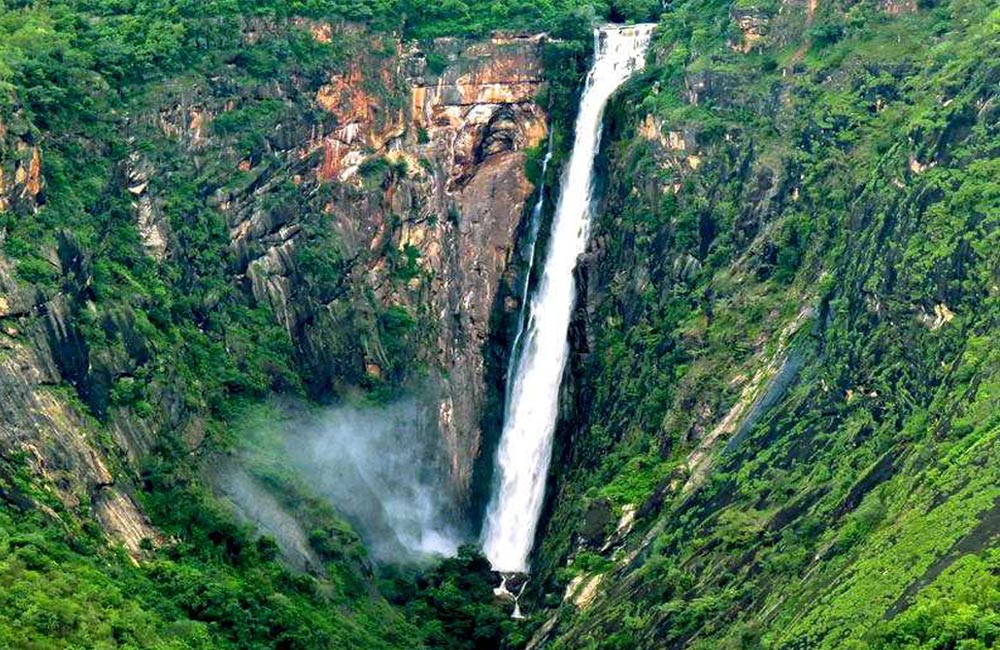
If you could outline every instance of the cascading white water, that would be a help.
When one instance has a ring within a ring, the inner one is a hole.
[[[528,264],[521,292],[520,308],[515,338],[511,347],[507,371],[507,376],[512,377],[520,354],[520,345],[526,325],[526,316],[529,310],[527,304],[531,276],[534,266],[535,251],[545,202],[545,178],[552,155],[552,138],[550,133],[546,152],[541,167],[538,198],[532,210],[529,224],[528,243],[526,253]],[[511,382],[508,383],[505,399],[505,406],[509,406],[510,398]]]
[[[488,507],[483,535],[483,550],[495,570],[503,572],[526,572],[538,518],[541,512],[557,414],[560,383],[568,355],[567,334],[576,293],[573,273],[578,257],[584,252],[589,232],[594,161],[600,141],[603,110],[611,94],[635,71],[641,68],[654,24],[626,26],[610,25],[595,30],[595,57],[581,100],[576,126],[574,145],[551,229],[551,234],[542,276],[531,304],[524,339],[507,397],[506,416],[496,459],[499,480]]]

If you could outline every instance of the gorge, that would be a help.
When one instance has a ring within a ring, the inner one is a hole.
[[[1000,636],[1000,6],[974,0],[254,0],[0,0],[0,647],[187,650],[374,648],[471,650],[858,649],[991,648]]]

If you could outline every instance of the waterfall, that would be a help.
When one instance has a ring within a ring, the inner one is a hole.
[[[510,352],[507,371],[507,388],[505,398],[505,406],[509,407],[512,382],[508,380],[513,376],[520,353],[520,345],[526,325],[526,316],[529,310],[528,305],[528,295],[531,276],[534,265],[535,252],[545,201],[545,180],[548,168],[552,155],[552,134],[550,131],[546,152],[542,162],[539,185],[539,194],[531,213],[530,218],[526,255],[528,263],[522,287],[516,333]]]
[[[516,371],[509,377],[505,421],[496,457],[497,485],[487,509],[483,535],[483,550],[495,570],[503,572],[526,572],[538,519],[541,511],[558,409],[558,393],[569,350],[566,338],[576,294],[573,271],[586,246],[590,226],[594,162],[600,140],[603,110],[611,94],[636,70],[641,68],[654,24],[627,26],[610,25],[595,30],[595,58],[585,85],[576,122],[574,144],[552,225],[547,254],[538,287],[531,301],[526,324],[515,342]]]

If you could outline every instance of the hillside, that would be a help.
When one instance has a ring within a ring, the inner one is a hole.
[[[472,477],[481,442],[479,420],[488,400],[482,352],[532,184],[527,178],[548,129],[547,107],[561,104],[542,95],[563,87],[543,74],[543,59],[583,60],[586,48],[547,43],[538,34],[564,11],[495,13],[489,21],[431,15],[418,3],[175,3],[60,2],[0,4],[0,490],[4,521],[0,535],[5,592],[0,609],[0,645],[7,647],[413,647],[425,637],[378,593],[370,554],[338,512],[306,487],[293,470],[269,457],[257,461],[247,490],[268,496],[308,547],[307,576],[283,536],[259,538],[225,479],[231,462],[252,455],[250,431],[269,398],[322,404],[347,401],[371,408],[393,403],[415,384],[441,404],[439,472],[457,529],[474,527]],[[498,26],[536,25],[538,31],[487,37]],[[487,606],[483,635],[496,634],[500,612]],[[489,601],[489,587],[483,581],[475,598]],[[570,65],[563,95],[577,80]]]
[[[664,14],[648,68],[621,93],[609,119],[605,198],[583,271],[587,288],[574,340],[578,352],[562,450],[554,464],[556,501],[541,543],[553,590],[573,581],[557,622],[554,647],[754,647],[787,648],[902,647],[990,647],[997,642],[997,560],[998,346],[998,158],[997,52],[1000,13],[989,3],[754,3],[688,2]]]

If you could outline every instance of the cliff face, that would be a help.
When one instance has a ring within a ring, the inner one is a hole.
[[[487,396],[485,361],[491,337],[490,323],[532,186],[525,176],[526,152],[547,137],[546,113],[534,102],[542,88],[540,37],[499,37],[480,42],[440,39],[421,47],[345,25],[297,20],[291,25],[248,19],[240,38],[248,49],[289,30],[303,31],[330,58],[281,78],[248,84],[230,72],[166,84],[120,124],[128,152],[112,172],[109,191],[121,195],[153,272],[193,288],[218,271],[247,305],[280,324],[307,391],[315,398],[408,383],[427,384],[435,401],[447,476],[458,508],[465,508],[475,461],[483,449],[479,423]],[[15,260],[0,257],[0,405],[5,411],[0,430],[4,453],[23,453],[29,467],[56,487],[61,503],[81,513],[92,507],[110,532],[137,554],[142,537],[156,538],[124,487],[154,447],[170,438],[195,451],[205,442],[207,401],[178,381],[169,356],[192,342],[157,340],[146,316],[127,306],[105,314],[97,309],[95,255],[64,230],[53,245],[42,249],[44,273],[56,276],[59,289],[35,286]],[[45,141],[16,111],[0,123],[0,211],[22,220],[46,209]],[[228,241],[223,259],[198,260],[191,225],[205,219],[211,229],[220,218]],[[237,339],[235,335],[221,343],[230,352],[269,342]],[[212,319],[212,302],[195,309],[195,318]],[[288,377],[287,371],[273,365],[267,375]],[[200,196],[204,207],[194,208],[186,197]],[[340,46],[359,54],[344,58]],[[154,308],[161,296],[141,303]],[[285,379],[270,380],[279,391]]]
[[[123,544],[133,557],[138,557],[143,539],[157,542],[160,538],[134,500],[129,480],[116,482],[116,455],[103,438],[103,431],[73,393],[61,368],[62,356],[79,353],[79,343],[68,334],[65,320],[68,308],[65,301],[59,298],[40,300],[32,292],[19,289],[8,261],[0,256],[0,446],[3,461],[0,465],[0,496],[9,506],[28,509],[35,505],[54,518],[64,511],[96,518],[114,540]],[[46,489],[39,493],[21,492],[14,477],[25,471],[41,479]],[[29,192],[22,200],[29,200],[38,196]]]
[[[346,72],[336,74],[317,91],[316,104],[335,119],[329,132],[313,130],[295,153],[299,160],[316,161],[294,177],[303,193],[319,188],[332,193],[321,209],[351,262],[349,272],[384,307],[400,305],[414,312],[429,329],[420,335],[428,349],[412,361],[430,365],[439,394],[438,420],[455,495],[467,495],[474,462],[481,451],[480,419],[486,395],[484,356],[490,343],[490,319],[511,256],[526,202],[533,189],[525,175],[526,149],[539,146],[546,135],[546,116],[534,101],[542,87],[540,37],[511,37],[470,45],[458,40],[439,39],[426,51],[396,42],[378,44],[394,51],[390,58],[355,60]],[[239,250],[263,249],[259,255],[246,255],[246,272],[255,298],[268,301],[293,335],[304,337],[322,360],[327,329],[339,326],[323,317],[327,304],[292,304],[296,291],[295,248],[300,234],[294,219],[278,226],[237,199],[227,198],[224,210],[229,217],[233,247]],[[361,350],[365,376],[377,379],[386,371],[385,353],[376,340]],[[397,89],[390,101],[365,90],[374,77],[383,88]],[[373,179],[370,169],[383,161],[390,171]],[[325,39],[328,27],[319,25],[312,34]],[[444,68],[432,71],[428,58]]]

